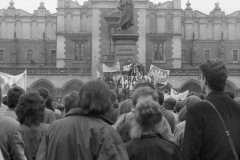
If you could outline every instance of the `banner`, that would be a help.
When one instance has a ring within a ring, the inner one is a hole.
[[[181,100],[182,101],[186,99],[189,92],[189,90],[186,91],[182,93],[179,93],[172,89],[171,90],[170,97],[172,97],[177,100]]]
[[[25,70],[22,74],[14,76],[15,75],[11,75],[4,73],[0,72],[0,83],[2,91],[2,95],[5,96],[6,96],[9,89],[15,86],[18,86],[24,89],[25,91],[27,88],[27,71]]]
[[[149,80],[151,79],[147,76],[122,76],[122,88],[126,88],[125,89],[127,88],[131,90],[133,90],[133,88],[136,83],[142,81]]]
[[[153,65],[151,65],[150,68],[149,72],[149,76],[153,77],[154,79],[154,83],[159,83],[167,85],[165,84],[167,84],[170,71],[171,70],[164,70],[160,69]]]
[[[120,72],[120,68],[110,67],[109,67],[104,64],[102,64],[103,71],[104,73],[109,72]]]
[[[131,67],[132,64],[127,65],[123,66],[123,71],[129,71]]]

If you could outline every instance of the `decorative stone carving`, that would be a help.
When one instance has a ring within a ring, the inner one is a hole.
[[[149,2],[149,8],[153,8],[168,9],[173,9],[173,2],[172,1],[168,1],[163,3],[159,2],[158,4],[154,4],[153,2]]]
[[[221,8],[219,7],[219,3],[215,3],[215,7],[213,11],[211,13],[210,11],[210,16],[215,17],[225,17],[225,15],[226,17],[225,12],[221,11]]]

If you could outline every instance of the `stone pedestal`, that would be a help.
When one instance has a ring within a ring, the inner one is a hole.
[[[130,58],[134,60],[138,59],[137,58],[137,44],[138,38],[139,36],[131,30],[120,30],[112,35],[112,38],[114,42],[115,50],[114,49],[115,55],[115,61],[124,61]]]
[[[139,35],[132,30],[128,29],[129,30],[120,30],[120,27],[118,27],[119,29],[115,33],[111,33],[110,37],[114,43],[114,50],[115,58],[115,62],[119,61],[120,62],[124,62],[128,60],[126,59],[130,59],[137,60],[137,54],[138,52],[137,47],[137,43],[139,36]],[[110,26],[118,26],[120,18],[118,15],[109,15],[105,17],[104,17],[109,27]]]

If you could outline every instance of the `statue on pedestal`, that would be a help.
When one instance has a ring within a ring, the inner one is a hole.
[[[133,17],[134,13],[134,7],[132,1],[133,0],[120,0],[118,5],[116,9],[109,14],[112,16],[120,16],[119,25],[120,26],[122,30],[126,30],[130,27],[134,25],[134,21]]]

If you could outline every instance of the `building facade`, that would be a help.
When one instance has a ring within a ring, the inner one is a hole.
[[[119,17],[111,14],[118,4],[116,0],[90,0],[81,5],[76,1],[66,0],[58,0],[57,13],[52,14],[47,10],[41,1],[39,8],[32,14],[28,13],[20,9],[16,9],[12,0],[8,8],[0,10],[0,71],[11,74],[17,74],[22,72],[26,67],[28,72],[28,85],[29,89],[36,89],[41,86],[48,88],[51,93],[54,97],[61,97],[73,90],[76,90],[82,86],[84,82],[97,77],[97,64],[102,63],[112,67],[118,60],[122,66],[128,58],[133,58],[145,65],[148,70],[151,64],[163,69],[171,69],[168,86],[181,91],[189,89],[192,91],[200,91],[200,86],[198,66],[204,61],[210,59],[220,58],[228,65],[229,71],[229,79],[227,83],[226,89],[238,93],[240,89],[240,60],[239,56],[240,44],[240,10],[228,15],[222,11],[218,2],[213,7],[213,11],[208,15],[192,9],[189,1],[186,5],[186,8],[181,9],[181,0],[176,0],[155,4],[146,0],[134,0],[134,26],[123,33],[117,25]]]

